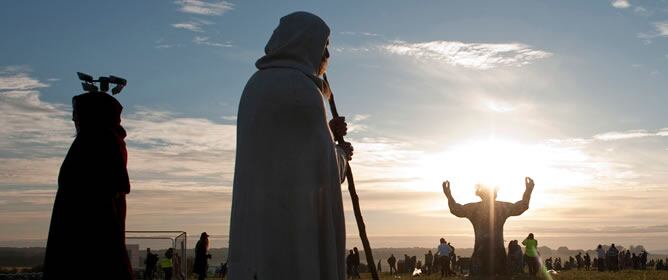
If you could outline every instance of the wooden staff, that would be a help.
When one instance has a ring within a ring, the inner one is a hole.
[[[372,275],[372,280],[379,280],[378,272],[377,272],[370,244],[366,232],[365,224],[364,222],[359,203],[359,199],[357,195],[350,163],[348,163],[346,170],[346,177],[348,184],[348,188],[351,198],[352,203],[361,241],[362,241],[369,269]],[[326,88],[329,92],[329,102],[331,113],[334,118],[338,118],[339,116],[336,106],[333,93],[329,84],[326,74],[322,74],[326,85]],[[339,136],[335,135],[335,139],[341,146],[344,142],[343,136]]]

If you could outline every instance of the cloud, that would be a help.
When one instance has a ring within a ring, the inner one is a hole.
[[[639,15],[644,16],[648,16],[652,13],[650,11],[645,8],[641,6],[637,6],[634,8],[634,12]]]
[[[178,23],[172,24],[173,27],[179,29],[183,29],[191,31],[200,33],[204,32],[203,28],[202,27],[206,25],[210,25],[214,24],[214,22],[201,19],[193,19],[193,20],[185,22]]]
[[[230,41],[223,43],[211,42],[209,37],[203,36],[195,36],[193,39],[193,43],[197,44],[198,45],[203,45],[217,47],[233,47],[233,46]]]
[[[668,128],[665,128],[655,132],[651,132],[646,130],[632,130],[621,132],[616,132],[616,131],[599,134],[593,136],[593,139],[605,141],[623,140],[649,137],[658,136],[668,136]]]
[[[642,32],[637,34],[637,37],[641,39],[646,43],[644,44],[650,44],[654,38],[661,37],[668,37],[668,21],[663,21],[659,22],[655,22],[651,25],[653,25],[655,30],[650,33],[646,33]]]
[[[657,35],[660,36],[664,37],[668,36],[668,21],[665,21],[661,22],[655,22],[654,25],[656,32],[657,30]]]
[[[614,7],[619,9],[623,9],[628,8],[631,6],[628,0],[615,0],[610,4]]]
[[[358,36],[377,37],[382,36],[379,34],[367,32],[359,32],[345,31],[343,32],[339,32],[339,34],[343,35]]]
[[[234,9],[234,4],[230,3],[226,1],[212,1],[190,0],[179,0],[174,2],[180,6],[179,11],[186,13],[202,15],[213,16],[217,16]]]
[[[26,73],[13,73],[9,71],[3,72],[5,73],[0,72],[0,74],[4,74],[0,78],[0,90],[4,91],[9,90],[16,90],[20,91],[31,90],[41,88],[48,87],[49,85],[32,78]]]
[[[456,41],[435,41],[416,43],[411,43],[403,41],[395,41],[380,47],[382,49],[391,54],[413,57],[419,59],[438,61],[451,65],[464,67],[473,69],[484,70],[505,66],[513,66],[517,67],[529,64],[534,60],[543,59],[552,56],[552,53],[540,50],[533,49],[527,45],[519,43],[467,43]]]
[[[184,29],[189,30],[195,32],[203,32],[201,25],[195,22],[183,22],[185,23],[180,23],[172,24],[173,27],[179,29]]]

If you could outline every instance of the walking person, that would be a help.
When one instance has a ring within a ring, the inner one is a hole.
[[[257,70],[247,82],[240,100],[237,119],[237,141],[229,240],[229,280],[261,279],[330,280],[345,280],[345,226],[341,186],[344,180],[347,163],[352,157],[353,149],[350,143],[335,144],[334,137],[346,135],[347,125],[343,117],[335,118],[328,122],[324,100],[330,95],[321,76],[327,71],[330,53],[328,49],[330,29],[320,17],[306,12],[296,12],[282,17],[264,49],[265,55],[256,61]],[[294,251],[291,258],[276,258],[281,254]]]

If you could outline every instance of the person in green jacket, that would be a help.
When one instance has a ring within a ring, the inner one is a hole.
[[[525,246],[525,253],[524,255],[525,261],[528,265],[530,275],[535,276],[537,272],[540,265],[540,262],[538,258],[538,254],[537,247],[538,241],[534,237],[533,233],[529,233],[528,237],[521,243]]]

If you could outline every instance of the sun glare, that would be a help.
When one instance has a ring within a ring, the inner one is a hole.
[[[566,163],[580,162],[586,160],[586,156],[579,150],[552,147],[548,145],[528,145],[506,140],[490,139],[491,140],[472,141],[452,146],[442,152],[426,156],[422,159],[420,165],[409,172],[423,179],[423,186],[428,186],[432,189],[440,190],[440,183],[445,180],[449,180],[452,185],[452,193],[462,202],[477,201],[474,191],[476,185],[481,184],[488,188],[498,188],[498,200],[515,201],[520,200],[525,189],[524,180],[526,176],[532,177],[536,182],[539,190],[552,189],[561,189],[583,184],[590,180],[590,175],[574,172],[562,166]]]

